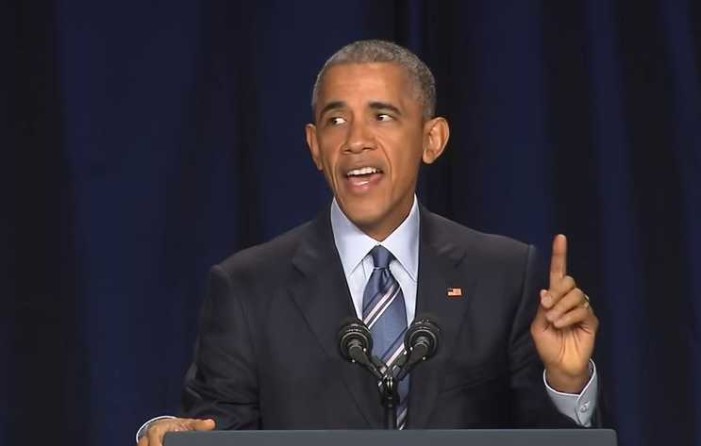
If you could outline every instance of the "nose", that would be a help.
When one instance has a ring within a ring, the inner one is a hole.
[[[345,151],[352,153],[359,153],[365,150],[372,149],[375,147],[374,136],[368,124],[362,120],[353,120],[348,127],[347,139],[344,147]]]

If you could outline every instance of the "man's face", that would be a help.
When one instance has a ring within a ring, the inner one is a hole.
[[[342,211],[353,223],[370,236],[382,241],[405,219],[411,208],[421,161],[431,163],[439,156],[447,139],[447,124],[440,118],[424,121],[422,104],[417,98],[415,87],[402,67],[392,63],[368,63],[364,64],[345,64],[333,66],[326,72],[319,90],[315,112],[316,125],[309,124],[306,129],[308,145],[317,168],[323,172]],[[440,121],[439,126],[445,124],[444,138],[437,138],[434,126]]]

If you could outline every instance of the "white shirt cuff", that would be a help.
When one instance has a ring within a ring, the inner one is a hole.
[[[548,394],[558,411],[567,416],[581,426],[587,427],[591,427],[591,418],[596,409],[598,390],[598,379],[595,363],[590,359],[589,367],[591,375],[590,379],[580,394],[573,394],[560,392],[554,389],[547,383],[545,370],[543,373],[543,380]]]
[[[151,425],[153,423],[160,420],[165,419],[173,419],[177,417],[172,416],[164,415],[166,416],[161,416],[153,418],[144,423],[138,430],[136,434],[136,443],[138,443],[141,438],[146,434],[148,429]]]

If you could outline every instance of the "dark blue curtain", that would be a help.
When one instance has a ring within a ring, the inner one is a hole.
[[[207,267],[240,248],[261,242],[313,216],[330,198],[324,183],[310,161],[303,137],[314,76],[327,56],[344,44],[360,38],[388,38],[413,49],[434,69],[439,89],[439,111],[453,124],[447,155],[423,174],[419,198],[431,209],[480,230],[501,233],[537,244],[546,254],[554,232],[570,235],[570,270],[591,296],[602,322],[596,357],[612,422],[624,446],[701,444],[701,163],[701,3],[691,0],[492,1],[377,1],[325,2],[193,0],[97,2],[93,1],[7,0],[0,5],[0,38],[2,42],[0,164],[2,181],[0,346],[3,360],[0,393],[0,444],[130,444],[135,429],[149,416],[177,412],[181,382],[190,357]]]

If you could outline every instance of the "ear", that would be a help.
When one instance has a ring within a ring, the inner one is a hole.
[[[319,171],[323,171],[323,166],[320,159],[316,128],[314,124],[308,123],[305,128],[306,141],[312,157],[314,163]]]
[[[442,154],[448,141],[450,132],[448,123],[446,119],[441,117],[437,117],[427,121],[424,125],[424,148],[422,158],[423,162],[427,164],[431,164],[437,160]]]

